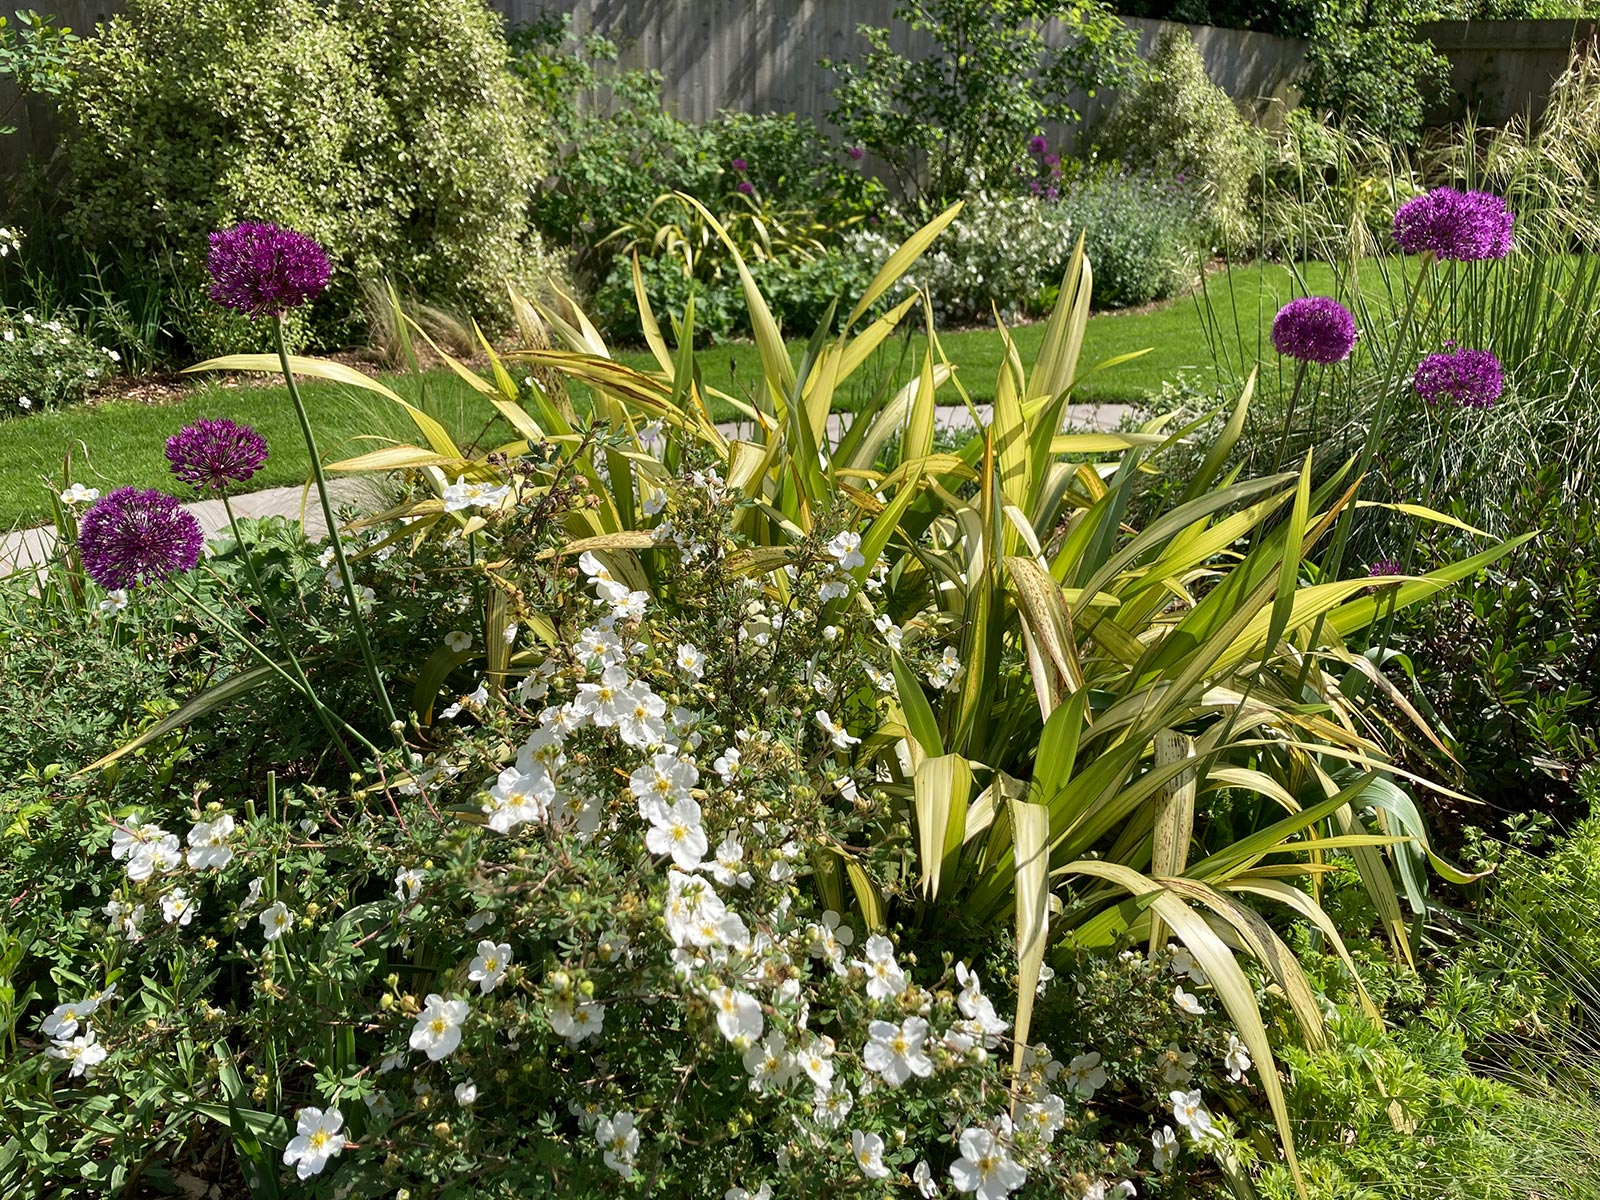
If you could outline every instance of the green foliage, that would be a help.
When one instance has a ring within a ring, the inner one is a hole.
[[[336,262],[335,285],[314,313],[317,341],[342,343],[357,330],[361,280],[392,276],[410,293],[485,317],[504,311],[504,280],[538,283],[545,266],[526,208],[549,148],[511,74],[496,17],[478,0],[318,4],[259,0],[137,0],[73,53],[74,82],[63,100],[65,229],[92,247],[132,246],[147,255],[170,250],[170,288],[200,294],[207,232],[242,219],[271,220],[303,230],[328,246]],[[173,314],[185,339],[202,352],[239,347],[243,328],[216,328],[198,303]]]
[[[61,319],[42,320],[31,312],[13,313],[0,308],[0,417],[25,415],[81,402],[117,373],[116,355],[98,346]]]
[[[1303,104],[1402,143],[1415,144],[1430,108],[1442,93],[1448,76],[1448,61],[1428,42],[1417,37],[1416,22],[1424,15],[1404,0],[1315,0],[1312,10],[1312,33],[1306,56],[1306,69],[1299,81]]]
[[[1169,297],[1193,286],[1202,266],[1202,237],[1198,216],[1206,202],[1204,189],[1181,172],[1171,175],[1109,165],[1082,167],[1063,182],[1058,206],[1061,221],[1083,237],[1093,270],[1097,302],[1108,307],[1138,306]]]
[[[868,47],[859,60],[823,60],[839,77],[829,118],[843,132],[847,143],[866,148],[888,166],[900,192],[921,223],[950,202],[981,189],[1008,190],[1016,186],[1026,162],[1025,144],[1047,124],[1077,120],[1071,101],[1075,90],[1115,85],[1126,77],[1133,60],[1134,34],[1096,0],[900,0],[893,19],[933,44],[928,57],[910,57],[893,48],[891,29],[862,25],[856,30]],[[1057,49],[1045,46],[1041,26],[1051,18],[1061,23],[1068,37]]]
[[[18,10],[13,17],[0,16],[0,80],[10,80],[17,92],[11,108],[29,94],[59,96],[71,80],[71,48],[79,40],[70,28],[56,25],[54,17],[29,10]],[[16,131],[15,127],[0,124],[0,137]],[[0,122],[10,115],[9,111],[0,114]]]
[[[1211,82],[1190,32],[1182,28],[1164,31],[1146,68],[1121,90],[1117,104],[1094,137],[1100,152],[1131,167],[1165,177],[1183,177],[1199,193],[1201,215],[1211,243],[1228,248],[1240,244],[1251,220],[1246,203],[1258,157],[1259,137],[1224,91]]]

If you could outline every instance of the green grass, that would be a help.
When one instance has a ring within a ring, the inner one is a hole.
[[[204,381],[180,401],[163,405],[120,400],[0,423],[0,528],[46,522],[50,493],[60,487],[63,459],[71,453],[73,479],[105,490],[116,486],[167,487],[172,483],[162,453],[165,439],[187,422],[203,416],[225,416],[253,425],[269,440],[273,456],[254,482],[262,487],[304,483],[309,467],[294,414],[282,386],[224,386]],[[1233,361],[1254,359],[1272,315],[1294,290],[1288,269],[1253,265],[1210,280],[1205,292],[1148,311],[1098,314],[1090,320],[1082,360],[1085,366],[1148,347],[1143,357],[1086,378],[1076,397],[1079,402],[1140,404],[1182,373],[1207,390],[1216,379],[1208,328],[1224,328],[1224,353]],[[376,447],[371,437],[414,439],[408,420],[380,397],[337,385],[309,383],[303,387],[325,461]],[[384,377],[393,388],[415,403],[425,387],[430,405],[466,442],[504,440],[478,396],[446,370],[417,379]],[[993,329],[941,334],[941,342],[974,402],[991,400],[1002,357],[1002,341]],[[912,333],[891,339],[847,386],[839,407],[853,409],[877,388],[899,386],[919,368],[925,338]],[[707,385],[747,398],[760,383],[759,361],[753,344],[737,344],[702,351],[701,365]],[[1031,324],[1012,331],[1024,361],[1037,352],[1044,326]],[[1326,267],[1310,267],[1307,280],[1313,291],[1332,287],[1332,273]],[[656,367],[648,352],[626,351],[618,357],[642,370]],[[960,403],[954,388],[941,390],[941,403]],[[718,419],[734,415],[725,406]]]

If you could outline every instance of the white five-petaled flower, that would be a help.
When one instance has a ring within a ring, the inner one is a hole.
[[[750,1045],[760,1038],[764,1030],[764,1018],[759,1001],[748,993],[725,986],[710,991],[707,997],[713,1008],[719,1032],[730,1042],[742,1047]]]
[[[285,1165],[295,1166],[297,1177],[302,1180],[322,1172],[330,1158],[341,1153],[347,1140],[342,1132],[343,1120],[342,1113],[335,1107],[324,1110],[312,1107],[298,1109],[296,1116],[297,1136],[290,1141],[283,1154],[282,1160]]]
[[[553,1031],[574,1046],[578,1045],[588,1038],[597,1036],[603,1028],[606,1005],[594,1001],[554,1002],[549,1010],[549,1020]]]
[[[47,1050],[48,1055],[58,1058],[71,1064],[69,1077],[93,1077],[96,1067],[108,1057],[105,1047],[97,1043],[93,1029],[87,1029],[76,1037],[55,1041]]]
[[[912,1172],[912,1178],[920,1195],[926,1200],[935,1200],[938,1194],[938,1186],[933,1177],[931,1169],[926,1161],[922,1160],[918,1162]]]
[[[1180,985],[1174,988],[1173,998],[1176,1007],[1183,1012],[1193,1015],[1204,1015],[1207,1010],[1199,1001],[1196,996],[1186,991]]]
[[[263,927],[265,940],[271,942],[279,940],[293,925],[296,919],[295,914],[280,900],[263,910],[258,919]]]
[[[1251,1069],[1252,1061],[1245,1046],[1236,1034],[1230,1034],[1228,1049],[1223,1059],[1223,1063],[1233,1081],[1238,1082],[1242,1080],[1244,1073]]]
[[[161,902],[164,921],[169,924],[175,924],[185,927],[189,925],[193,917],[196,906],[192,898],[184,888],[178,887],[163,897]]]
[[[1011,1158],[1007,1147],[990,1130],[980,1127],[968,1127],[959,1138],[960,1156],[950,1167],[951,1178],[959,1192],[975,1193],[979,1200],[1001,1200],[1026,1182],[1026,1171]]]
[[[824,1035],[812,1039],[796,1056],[797,1065],[820,1091],[832,1089],[835,1069],[832,1059],[835,1049],[834,1041]]]
[[[453,653],[462,654],[471,647],[473,640],[472,633],[458,630],[452,630],[444,636],[444,645]]]
[[[851,746],[859,743],[861,739],[849,734],[845,726],[836,722],[827,710],[818,710],[815,715],[817,723],[829,737],[833,745],[840,749],[847,749]]]
[[[458,1106],[469,1107],[475,1103],[478,1097],[478,1089],[474,1081],[468,1079],[455,1086],[454,1093]]]
[[[882,1157],[885,1146],[883,1139],[880,1135],[858,1131],[852,1131],[851,1138],[852,1155],[861,1174],[868,1179],[887,1179],[891,1173],[888,1167],[883,1163]]]
[[[546,764],[535,758],[502,771],[488,792],[488,799],[483,807],[488,816],[487,825],[496,832],[505,833],[524,823],[542,823],[548,818],[549,805],[556,799],[556,786]]]
[[[663,811],[654,809],[646,815],[652,826],[646,835],[646,846],[652,854],[668,854],[680,869],[686,871],[695,869],[703,860],[709,847],[708,839],[702,826],[700,805],[693,798],[685,798],[677,801]]]
[[[1151,1139],[1153,1149],[1152,1164],[1155,1170],[1160,1173],[1165,1173],[1170,1170],[1179,1153],[1179,1145],[1177,1136],[1170,1124],[1152,1134]]]
[[[69,505],[75,505],[80,503],[91,504],[100,498],[100,493],[98,489],[86,486],[80,483],[74,483],[60,493],[59,498],[62,503]]]
[[[689,643],[683,643],[678,646],[675,662],[678,671],[690,679],[699,680],[704,676],[704,656],[698,648]]]
[[[470,1012],[466,1001],[459,999],[447,1000],[437,994],[430,994],[426,997],[424,1009],[418,1015],[408,1043],[413,1050],[424,1050],[431,1061],[439,1061],[454,1051],[461,1041],[461,1027]]]
[[[213,821],[196,823],[187,834],[189,848],[187,859],[189,866],[194,869],[223,870],[230,864],[234,856],[234,852],[227,842],[235,830],[235,821],[231,815],[224,814]]]
[[[625,1179],[632,1177],[639,1144],[639,1137],[633,1113],[620,1111],[609,1117],[601,1117],[595,1127],[596,1141],[602,1149],[604,1164]]]
[[[471,508],[494,508],[510,493],[510,485],[493,486],[486,482],[466,482],[463,476],[459,476],[455,483],[444,488],[443,495],[445,512],[456,512]]]
[[[1064,1081],[1067,1088],[1082,1099],[1092,1099],[1096,1090],[1106,1084],[1108,1077],[1106,1070],[1101,1064],[1101,1056],[1096,1050],[1075,1056],[1070,1062],[1064,1074]]]
[[[486,938],[478,943],[476,956],[469,965],[469,980],[479,984],[482,993],[487,994],[493,991],[502,979],[511,962],[512,954],[509,943],[498,944]]]
[[[637,800],[640,816],[653,822],[657,816],[664,816],[674,804],[690,798],[690,790],[698,783],[699,773],[693,762],[671,753],[659,753],[653,756],[650,765],[637,768],[630,776],[630,790]]]
[[[826,548],[828,552],[838,563],[840,568],[847,571],[865,565],[865,557],[859,552],[862,540],[860,534],[850,531],[842,531],[828,542]]]
[[[867,977],[866,991],[870,999],[882,1001],[905,992],[908,981],[895,959],[893,943],[883,935],[874,934],[868,938],[863,948],[865,957],[851,964],[863,970]]]
[[[868,1028],[869,1040],[863,1052],[863,1063],[869,1069],[879,1074],[892,1086],[899,1086],[912,1076],[926,1077],[932,1073],[933,1064],[922,1048],[929,1028],[927,1021],[920,1017],[907,1017],[899,1026],[880,1020],[871,1021]]]
[[[397,871],[394,880],[397,898],[403,905],[417,901],[424,878],[424,873],[415,867],[405,867]]]
[[[1170,1095],[1175,1122],[1197,1142],[1220,1136],[1220,1132],[1214,1124],[1211,1116],[1204,1106],[1201,1092],[1197,1089],[1189,1091],[1172,1091]]]

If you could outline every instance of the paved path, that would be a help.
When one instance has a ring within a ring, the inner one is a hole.
[[[247,494],[232,499],[236,514],[241,517],[281,516],[304,522],[308,538],[314,541],[326,536],[326,528],[315,496],[301,487],[281,487]],[[55,546],[55,533],[52,526],[17,531],[0,536],[0,577],[44,564]],[[1069,405],[1065,421],[1078,428],[1114,430],[1133,409],[1128,405]],[[208,538],[227,527],[226,513],[221,501],[203,501],[184,506],[196,516]],[[371,485],[360,479],[341,478],[329,482],[335,504],[362,504],[372,498]],[[973,428],[972,416],[964,406],[940,406],[936,411],[936,425],[953,430]],[[849,425],[850,414],[829,417],[829,439],[837,442]],[[750,427],[730,422],[717,426],[727,437],[749,436]],[[979,405],[978,410],[984,422],[990,419],[989,405]]]

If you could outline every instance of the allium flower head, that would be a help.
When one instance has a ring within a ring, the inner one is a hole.
[[[89,507],[80,524],[78,544],[85,570],[96,583],[109,590],[128,589],[165,579],[174,573],[191,570],[198,563],[204,540],[199,522],[174,498],[159,491],[122,486]]]
[[[750,195],[754,193],[754,186],[749,180],[741,180],[737,185],[737,189],[741,194]]]
[[[232,483],[246,483],[269,458],[266,440],[250,426],[237,424],[229,419],[202,419],[185,427],[166,441],[165,453],[175,477],[202,491],[223,491]]]
[[[748,164],[744,158],[739,157],[732,160],[731,165],[732,169],[739,172],[743,172],[747,170]]]
[[[1431,354],[1425,357],[1415,370],[1414,383],[1417,394],[1428,403],[1434,405],[1443,403],[1462,408],[1491,408],[1503,392],[1503,370],[1500,362],[1491,351],[1464,349]]]
[[[846,148],[845,152],[852,160],[859,161],[864,157],[864,149],[859,146],[852,146]]]
[[[1028,152],[1036,156],[1044,154],[1048,147],[1048,140],[1044,135],[1038,134],[1030,138],[1028,142]]]
[[[1304,297],[1293,300],[1282,308],[1274,318],[1271,330],[1271,341],[1280,354],[1305,362],[1331,364],[1343,361],[1352,352],[1357,336],[1353,315],[1339,303],[1327,297]]]
[[[213,281],[209,296],[217,303],[252,317],[275,316],[314,300],[327,286],[332,270],[325,250],[312,237],[268,223],[245,222],[232,228],[212,233],[209,240],[208,269]]]
[[[1368,572],[1371,577],[1380,577],[1405,574],[1403,566],[1398,560],[1391,558],[1378,558],[1369,564]]]
[[[1489,193],[1442,187],[1407,201],[1396,213],[1393,223],[1395,241],[1406,253],[1419,254],[1430,251],[1442,259],[1456,261],[1474,261],[1505,258],[1511,247],[1514,215],[1508,210],[1503,199]]]

